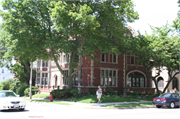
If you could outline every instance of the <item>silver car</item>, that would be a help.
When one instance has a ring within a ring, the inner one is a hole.
[[[18,94],[17,96],[13,91],[5,90],[0,90],[0,110],[5,110],[16,109],[20,109],[18,110],[23,111],[25,109],[26,105],[25,99],[24,101],[21,97],[20,99]]]

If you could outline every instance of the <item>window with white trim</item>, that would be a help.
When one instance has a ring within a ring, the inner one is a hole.
[[[63,55],[63,61],[64,63],[68,63],[69,61],[69,55]]]
[[[116,86],[117,75],[117,71],[115,70],[101,70],[101,79],[100,83],[101,81],[100,85],[103,86]]]
[[[39,86],[40,82],[40,73],[37,73],[37,78],[36,78],[37,80],[36,84],[38,84]]]
[[[117,63],[117,55],[115,54],[114,53],[112,59],[113,63]]]
[[[48,73],[42,73],[42,81],[41,79],[42,83],[40,84],[44,85],[47,85],[48,83]]]
[[[2,69],[2,73],[4,73],[4,69]]]
[[[106,60],[105,61],[106,57],[106,55],[107,54],[103,53],[101,55],[101,62],[105,62]]]
[[[158,80],[158,86],[159,88],[163,88],[164,86],[164,79],[161,77],[159,77]]]

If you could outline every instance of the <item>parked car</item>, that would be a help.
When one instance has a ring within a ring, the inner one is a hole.
[[[0,110],[4,110],[19,109],[21,111],[23,111],[25,109],[26,105],[26,104],[25,100],[24,100],[17,95],[12,91],[6,90],[0,90]]]
[[[172,108],[180,106],[180,95],[177,93],[165,93],[163,94],[162,94],[158,97],[153,98],[153,104],[156,105],[157,108],[161,108],[162,106],[166,106],[170,108]]]

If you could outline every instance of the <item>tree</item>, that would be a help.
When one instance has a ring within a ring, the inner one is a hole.
[[[73,76],[77,73],[80,68],[83,61],[84,56],[97,61],[93,56],[97,50],[107,52],[111,52],[115,51],[117,47],[114,46],[114,44],[119,43],[123,46],[124,40],[125,38],[123,34],[128,31],[125,27],[127,22],[132,22],[136,19],[138,19],[138,13],[134,12],[133,8],[134,4],[130,1],[100,1],[96,2],[88,1],[87,2],[81,1],[59,1],[39,0],[35,1],[29,0],[16,2],[11,0],[8,0],[2,3],[3,8],[8,11],[0,13],[3,18],[4,22],[2,26],[4,30],[11,34],[11,38],[6,42],[14,44],[10,47],[8,47],[8,54],[33,62],[37,59],[49,60],[50,59],[54,61],[64,78],[68,80],[68,88],[71,89],[73,84],[72,85],[72,80]],[[70,58],[69,64],[69,75],[65,75],[57,60],[59,56],[62,52],[69,54]]]
[[[5,81],[2,81],[0,85],[2,91],[3,90],[10,90],[10,85],[14,83],[14,80],[13,79],[9,79]]]
[[[175,34],[174,33],[171,27],[167,24],[165,26],[161,27],[152,27],[153,32],[151,35],[147,35],[146,33],[146,36],[140,35],[136,38],[134,39],[135,47],[132,52],[138,54],[138,61],[142,63],[145,67],[146,71],[146,76],[150,78],[154,81],[157,91],[158,94],[160,94],[158,87],[156,78],[159,76],[163,69],[162,69],[159,67],[164,66],[167,68],[169,77],[170,77],[163,91],[163,93],[165,92],[168,87],[170,83],[173,79],[179,72],[178,68],[179,64],[179,43],[180,41],[178,37],[173,35]],[[150,73],[153,67],[157,67],[157,70],[155,75],[153,77]]]

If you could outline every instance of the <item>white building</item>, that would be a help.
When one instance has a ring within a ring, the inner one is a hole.
[[[11,78],[13,79],[14,77],[13,71],[8,69],[9,68],[4,67],[0,67],[0,83],[3,81],[5,81]],[[12,58],[12,64],[15,64],[16,60],[15,62],[14,58]]]
[[[168,80],[170,80],[170,78],[168,74],[168,69],[167,71],[166,67],[162,66],[163,67],[160,67],[162,72],[160,74],[156,79],[158,84],[158,87],[160,91],[164,91],[163,90],[167,84]],[[172,92],[175,87],[179,92],[180,90],[180,74],[177,74],[170,84],[169,85],[166,91],[167,92]],[[156,68],[153,68],[152,71],[152,76],[155,76],[157,71]],[[154,82],[152,82],[152,86],[155,88]]]

